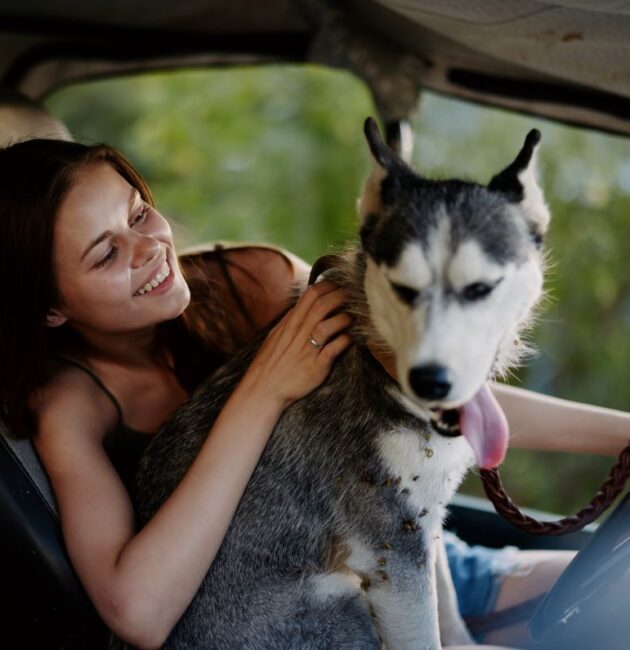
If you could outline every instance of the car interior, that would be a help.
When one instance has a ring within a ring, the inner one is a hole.
[[[43,109],[42,100],[59,87],[87,80],[159,69],[254,64],[311,62],[350,70],[369,85],[391,146],[407,156],[411,146],[408,119],[424,89],[618,134],[630,135],[630,38],[630,2],[604,3],[513,1],[498,3],[491,0],[440,2],[425,0],[346,0],[338,3],[274,0],[261,4],[248,0],[191,0],[183,4],[157,0],[129,3],[23,0],[19,3],[0,0],[0,147],[29,137],[71,138],[68,128]],[[0,556],[3,596],[1,640],[2,647],[96,649],[107,646],[108,632],[91,605],[72,568],[64,548],[54,496],[31,442],[14,436],[0,420]],[[447,525],[468,542],[497,547],[512,544],[522,548],[588,548],[594,563],[584,564],[559,600],[542,609],[533,624],[536,640],[531,646],[550,649],[590,647],[593,616],[616,630],[606,650],[621,650],[630,628],[621,604],[602,612],[605,593],[621,594],[630,581],[630,504],[627,497],[596,535],[594,527],[562,537],[536,538],[515,528],[498,516],[489,503],[472,497],[457,496]],[[576,625],[567,625],[567,612],[575,612]]]

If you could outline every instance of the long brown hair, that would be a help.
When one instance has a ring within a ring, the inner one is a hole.
[[[110,165],[152,205],[151,193],[144,179],[118,151],[106,145],[88,145],[58,140],[28,140],[0,150],[0,280],[2,288],[0,302],[0,404],[15,436],[28,436],[35,432],[36,422],[28,400],[50,380],[50,359],[56,353],[78,351],[81,345],[80,337],[67,325],[55,328],[45,327],[45,320],[49,309],[60,304],[52,259],[53,239],[57,213],[73,182],[77,172],[89,165],[104,162]],[[191,391],[212,368],[225,359],[231,329],[209,285],[194,266],[187,265],[191,277],[191,305],[182,316],[159,326],[160,342],[173,353],[176,374],[186,388]],[[209,322],[223,325],[210,328]]]

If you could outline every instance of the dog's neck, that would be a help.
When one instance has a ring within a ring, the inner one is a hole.
[[[366,345],[372,355],[380,364],[391,378],[399,385],[394,355],[390,348],[375,342],[368,339]],[[318,258],[312,266],[308,282],[309,286],[313,284],[319,276],[328,270],[343,265],[344,259],[341,255],[330,254]]]

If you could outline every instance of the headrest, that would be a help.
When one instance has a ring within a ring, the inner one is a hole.
[[[63,123],[53,116],[44,108],[32,100],[11,90],[0,89],[0,148],[5,147],[20,141],[37,138],[71,140],[73,139],[70,133]]]

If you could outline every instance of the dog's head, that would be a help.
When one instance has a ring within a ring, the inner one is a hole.
[[[460,414],[468,413],[464,406],[487,398],[482,389],[488,377],[502,372],[519,358],[518,336],[543,290],[542,239],[550,217],[536,178],[536,147],[540,139],[539,131],[530,131],[516,159],[485,186],[458,180],[427,180],[413,171],[383,143],[374,119],[366,120],[365,132],[374,160],[374,169],[365,186],[359,205],[362,247],[366,258],[365,290],[373,329],[394,356],[397,376],[404,394],[420,407],[443,410],[460,408]],[[479,462],[481,466],[491,465],[502,452],[496,449]],[[475,403],[475,409],[487,407]]]

